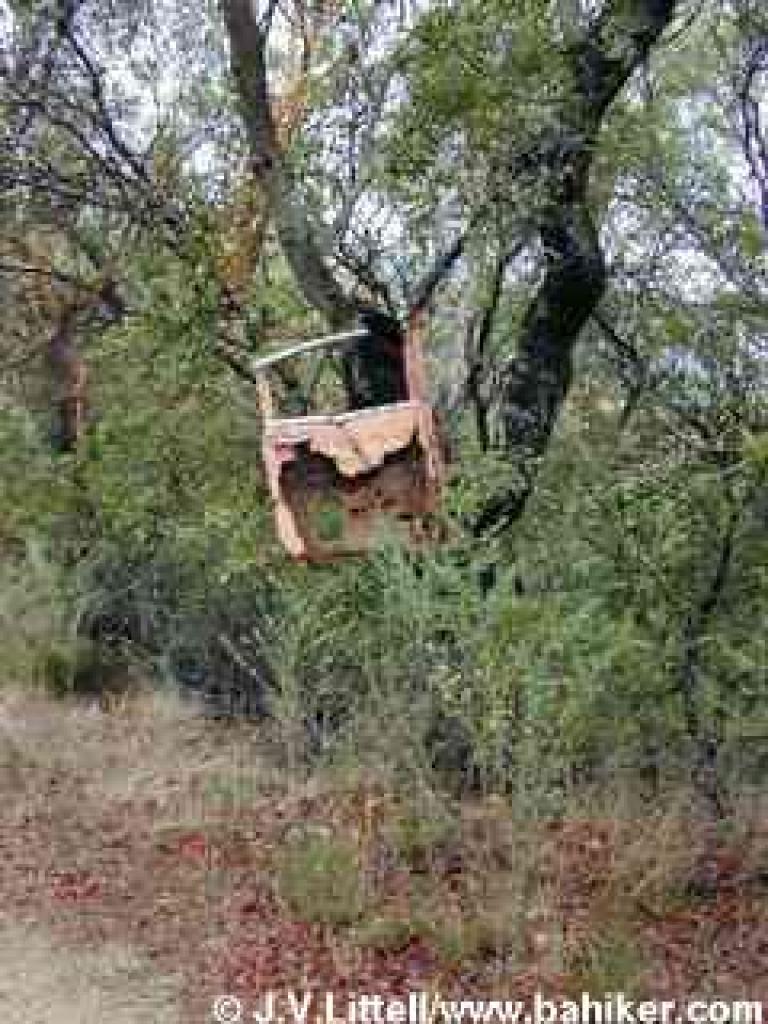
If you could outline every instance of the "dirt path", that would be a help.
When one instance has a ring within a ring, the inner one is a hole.
[[[3,1020],[9,1024],[98,1024],[108,1021],[112,1024],[137,1024],[141,1022],[171,1024],[181,1020],[177,1007],[177,989],[174,981],[157,975],[143,958],[128,948],[115,944],[106,945],[97,952],[59,948],[43,929],[6,925],[0,927],[0,1004]]]

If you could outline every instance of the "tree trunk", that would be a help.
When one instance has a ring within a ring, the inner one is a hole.
[[[71,452],[76,449],[84,431],[86,419],[87,383],[87,369],[76,343],[76,306],[64,310],[59,323],[46,348],[46,361],[51,399],[51,440],[53,448],[59,452]]]
[[[478,532],[503,529],[519,518],[533,489],[538,463],[547,449],[563,403],[571,386],[573,350],[584,326],[601,299],[605,287],[606,271],[596,228],[587,199],[589,174],[603,117],[622,87],[647,56],[674,15],[675,0],[611,0],[583,38],[569,45],[567,56],[574,87],[564,100],[556,128],[542,144],[519,158],[513,170],[531,185],[533,214],[545,261],[543,280],[525,315],[516,354],[498,373],[497,407],[502,446],[517,471],[513,482],[486,505],[475,526]]]
[[[691,782],[695,799],[693,809],[694,827],[698,835],[699,856],[690,883],[690,888],[699,895],[710,896],[716,892],[718,881],[717,849],[719,824],[726,813],[719,767],[720,739],[714,723],[702,710],[701,662],[703,637],[721,601],[732,570],[735,544],[738,527],[751,501],[751,494],[737,504],[731,497],[732,507],[720,542],[716,565],[709,585],[686,618],[682,635],[682,652],[678,679],[687,731],[692,748]]]

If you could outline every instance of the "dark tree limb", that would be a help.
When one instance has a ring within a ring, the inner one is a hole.
[[[223,360],[236,375],[252,383],[257,383],[258,377],[250,367],[249,360],[238,345],[234,344],[231,340],[218,340],[213,343],[213,353]]]
[[[432,266],[423,276],[413,289],[409,304],[411,312],[422,310],[428,306],[438,286],[451,271],[455,265],[464,254],[472,225],[467,230],[458,235],[448,248],[438,254]]]
[[[45,351],[51,405],[51,442],[55,451],[63,453],[75,451],[83,435],[86,420],[88,375],[86,365],[77,343],[76,327],[79,304],[74,302],[63,310]]]
[[[693,749],[691,776],[702,846],[690,883],[690,889],[700,896],[710,897],[716,894],[718,884],[717,845],[717,825],[726,815],[726,803],[719,766],[721,738],[714,722],[703,712],[701,674],[702,645],[706,632],[722,601],[732,573],[737,533],[745,513],[752,503],[755,495],[751,489],[745,497],[736,500],[729,490],[730,511],[719,542],[715,566],[709,584],[685,619],[682,632],[682,647],[678,678],[678,689],[682,703],[686,730]]]
[[[573,353],[578,337],[604,294],[606,271],[597,232],[587,200],[588,179],[602,118],[631,75],[645,60],[674,15],[676,0],[611,0],[580,40],[570,47],[567,54],[574,87],[563,102],[556,128],[534,151],[526,155],[526,173],[545,198],[537,200],[532,217],[544,251],[544,278],[526,313],[514,357],[501,369],[497,399],[503,448],[518,471],[508,489],[494,496],[482,511],[475,526],[477,532],[496,531],[509,527],[521,514],[534,486],[538,462],[547,450],[561,408],[571,386]]]
[[[724,534],[716,568],[709,589],[697,606],[686,618],[683,630],[682,653],[680,672],[680,691],[687,731],[690,739],[697,747],[699,767],[709,766],[714,757],[711,737],[706,736],[699,704],[699,683],[702,635],[724,588],[732,558],[734,534],[739,517],[736,513],[732,513]],[[722,816],[722,804],[715,781],[708,776],[704,795],[717,816]]]
[[[641,355],[635,346],[622,337],[598,308],[593,314],[593,319],[618,355],[620,378],[627,394],[619,419],[618,429],[621,433],[626,429],[644,391],[650,385],[648,360]]]
[[[103,86],[103,76],[81,43],[75,31],[71,17],[60,21],[60,32],[71,48],[84,72],[89,83],[90,92],[97,111],[99,123],[109,142],[111,149],[124,163],[136,178],[148,185],[150,180],[147,170],[140,158],[129,148],[119,134],[107,104]]]
[[[489,299],[478,322],[474,317],[467,333],[465,348],[465,358],[468,369],[464,392],[464,399],[470,402],[474,411],[477,437],[482,450],[487,451],[490,447],[489,409],[490,405],[488,397],[484,392],[484,384],[488,369],[488,348],[496,320],[498,310],[503,291],[505,273],[511,262],[523,250],[525,243],[520,243],[513,251],[502,255],[497,261],[493,277]]]
[[[229,37],[232,68],[249,145],[253,172],[266,197],[284,255],[308,304],[323,314],[332,328],[341,329],[363,319],[371,335],[370,340],[343,354],[344,380],[351,409],[392,401],[401,390],[397,382],[403,371],[403,330],[392,313],[367,307],[360,298],[343,287],[327,253],[323,251],[317,231],[279,141],[272,113],[267,63],[269,24],[258,19],[252,0],[220,0]],[[459,257],[464,245],[463,238],[429,278],[418,299],[425,303],[439,281]],[[367,284],[378,298],[388,302],[368,267]]]
[[[768,82],[768,38],[750,40],[748,46],[747,59],[743,82],[738,96],[742,126],[742,146],[751,174],[759,191],[761,216],[764,231],[768,232],[768,139],[762,117],[763,113],[760,100],[760,83]]]
[[[82,281],[72,275],[50,268],[0,261],[0,274],[5,274],[13,276],[20,275],[39,277],[43,277],[82,289],[86,287]]]

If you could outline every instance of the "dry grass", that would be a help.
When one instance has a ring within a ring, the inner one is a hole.
[[[178,982],[155,971],[152,964],[134,950],[114,943],[106,944],[97,951],[84,951],[59,947],[43,929],[8,925],[0,928],[0,1000],[4,1020],[26,1024],[90,1024],[97,1021],[108,1021],[112,1024],[135,1024],[140,1020],[174,1024],[183,1020],[178,1003]]]
[[[22,691],[3,691],[0,699],[0,778],[13,785],[9,787],[26,806],[37,798],[47,803],[52,780],[60,794],[70,789],[96,804],[136,801],[152,802],[158,817],[199,819],[224,807],[235,813],[237,807],[270,787],[277,779],[260,745],[246,726],[218,726],[201,718],[193,705],[186,705],[174,695],[145,690],[114,697],[106,709],[98,702],[87,703],[72,699],[54,701],[44,695],[32,696]]]

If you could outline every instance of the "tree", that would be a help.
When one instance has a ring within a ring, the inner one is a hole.
[[[573,347],[605,289],[605,266],[588,200],[589,176],[603,118],[618,93],[646,58],[675,13],[675,0],[614,0],[582,27],[569,24],[559,47],[563,83],[545,126],[540,126],[530,147],[507,149],[505,173],[520,181],[530,207],[528,231],[541,241],[544,264],[544,276],[521,324],[516,356],[499,370],[498,396],[506,455],[519,465],[519,484],[492,499],[478,519],[479,532],[508,524],[519,516],[532,489],[535,463],[545,453],[560,409],[571,385]],[[306,297],[336,327],[348,322],[356,307],[332,272],[279,147],[271,114],[266,52],[276,4],[268,4],[262,16],[249,0],[225,0],[223,8],[227,22],[235,78],[249,141],[253,169],[270,199],[283,250]],[[430,278],[434,287],[462,252],[464,236],[438,262]],[[475,214],[470,218],[473,228],[481,218]],[[509,249],[514,240],[502,240]]]

